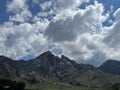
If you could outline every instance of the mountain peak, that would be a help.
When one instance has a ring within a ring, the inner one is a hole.
[[[47,51],[45,52],[44,52],[37,57],[37,58],[50,56],[53,55],[51,51]]]
[[[51,51],[47,51],[45,52],[44,52],[40,55],[45,54],[47,54],[48,55],[53,53]]]
[[[102,64],[99,68],[101,70],[108,73],[114,74],[118,75],[116,74],[120,74],[120,61],[110,59],[108,60]]]

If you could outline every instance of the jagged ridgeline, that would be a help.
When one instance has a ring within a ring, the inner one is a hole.
[[[112,85],[120,83],[120,62],[118,60],[119,64],[119,65],[115,65],[118,64],[118,63],[113,63],[113,65],[118,69],[117,72],[112,69],[111,69],[110,73],[108,70],[107,72],[107,68],[112,68],[108,66],[109,63],[107,62],[112,62],[110,61],[105,62],[108,63],[107,66],[105,63],[102,65],[98,68],[88,64],[79,64],[63,55],[60,58],[54,55],[49,51],[46,52],[42,53],[42,54],[35,58],[27,61],[22,60],[16,61],[4,56],[0,56],[0,78],[3,79],[8,79],[20,81],[23,81],[29,84],[35,84],[42,83],[40,84],[47,82],[45,83],[60,84],[60,85],[62,84],[70,86],[88,87],[111,87]],[[111,66],[112,63],[110,63],[110,66]]]

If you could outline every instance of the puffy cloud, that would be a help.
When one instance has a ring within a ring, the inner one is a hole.
[[[107,28],[109,29],[108,33],[104,39],[104,41],[107,45],[108,43],[108,46],[113,47],[113,48],[119,46],[120,38],[119,40],[120,34],[120,29],[119,31],[120,25],[120,8],[116,10],[114,14],[115,20],[114,24],[111,26]]]
[[[26,3],[25,5],[26,1],[26,0],[21,1],[23,0],[13,0],[7,3],[7,11],[16,13],[20,11],[22,9],[27,8]]]
[[[89,2],[91,0],[57,0],[56,4],[55,4],[58,9],[63,9],[61,10],[68,9],[74,9],[79,6],[84,2]]]
[[[110,12],[112,13],[114,10],[114,6],[112,4],[110,7]]]
[[[30,7],[28,3],[28,0],[13,0],[8,2],[7,5],[7,11],[11,13],[9,19],[9,21],[5,23],[0,25],[0,49],[0,55],[6,55],[12,58],[17,59],[27,55],[31,55],[36,56],[43,52],[47,50],[51,50],[53,52],[58,55],[63,54],[77,61],[77,62],[90,63],[96,65],[100,64],[106,59],[110,58],[114,59],[119,59],[120,49],[119,29],[120,23],[120,14],[120,9],[119,9],[115,12],[113,16],[114,16],[116,20],[111,26],[107,27],[103,26],[103,22],[104,22],[108,19],[109,15],[109,14],[104,12],[104,8],[103,4],[99,3],[96,0],[92,6],[91,4],[85,7],[85,9],[80,9],[79,6],[83,4],[82,3],[91,1],[89,0],[31,0],[33,4],[38,5],[40,9],[34,16],[32,10],[30,10]],[[113,8],[111,5],[111,13]],[[16,23],[16,22],[20,22],[21,23]],[[32,23],[28,22],[31,21]]]
[[[120,21],[120,8],[118,8],[115,12],[113,16],[115,17],[116,21]]]
[[[103,35],[97,34],[92,35],[88,33],[85,33],[79,36],[78,37],[77,39],[72,42],[65,42],[61,44],[57,44],[59,48],[60,47],[61,47],[65,55],[69,57],[74,60],[77,60],[75,61],[82,63],[80,62],[85,63],[89,63],[97,66],[101,64],[103,61],[107,59],[106,54],[106,53],[102,51],[103,49],[101,48],[104,48],[102,44],[101,44],[104,37]]]
[[[25,10],[23,11],[18,13],[13,16],[11,16],[8,18],[12,21],[23,22],[28,21],[30,17],[32,17],[31,13],[29,11]]]
[[[85,2],[89,2],[91,0],[47,0],[41,1],[37,0],[33,0],[33,2],[39,4],[40,7],[42,12],[39,12],[38,14],[43,17],[45,16],[46,17],[47,16],[48,17],[52,15],[56,16],[54,15],[59,14],[63,13],[62,14],[64,13],[65,15],[65,12],[69,12],[71,10],[77,9],[81,4]]]
[[[103,15],[104,9],[102,4],[97,4],[99,3],[95,2],[95,5],[91,5],[87,7],[86,8],[85,10],[81,10],[71,11],[71,13],[69,13],[69,16],[65,16],[65,14],[68,12],[64,12],[64,14],[62,14],[62,16],[58,14],[58,16],[54,17],[53,21],[50,22],[49,26],[46,31],[45,34],[48,38],[49,39],[54,41],[55,42],[70,41],[74,41],[77,37],[78,36],[84,33],[90,33],[94,26],[94,28],[98,31],[96,32],[100,32],[102,28],[101,24],[105,21],[108,16],[107,15]]]
[[[0,46],[1,50],[0,48],[1,55],[6,55],[12,58],[15,58],[16,59],[26,55],[32,54],[30,55],[36,55],[34,54],[38,55],[38,53],[42,52],[43,48],[44,49],[43,47],[47,46],[47,42],[43,35],[42,36],[43,28],[44,30],[46,26],[47,28],[48,22],[46,21],[39,22],[41,21],[37,22],[33,24],[28,23],[24,23],[17,25],[13,24],[15,23],[9,22],[5,23],[5,24],[0,26],[0,32],[1,30],[0,37],[0,41],[2,44]]]
[[[120,29],[119,31],[120,25],[120,19],[119,15],[120,13],[120,9],[117,9],[114,14],[115,20],[115,21],[112,26],[108,27],[107,29],[107,33],[104,38],[103,41],[104,45],[102,46],[104,47],[103,52],[105,52],[108,59],[109,58],[120,60],[120,56],[119,58],[120,52]]]
[[[26,0],[13,0],[9,2],[8,1],[7,7],[7,11],[13,13],[13,15],[11,16],[9,16],[9,18],[11,21],[24,22],[28,20],[30,20],[28,19],[32,17],[32,14],[31,13],[28,9],[28,7],[26,3]]]
[[[60,47],[65,55],[77,61],[77,62],[90,63],[96,65],[100,64],[99,65],[106,59],[107,59],[105,51],[104,53],[101,48],[104,48],[104,45],[101,44],[103,43],[102,41],[104,37],[104,26],[101,24],[110,16],[107,14],[103,14],[104,12],[104,6],[101,4],[97,2],[95,2],[94,5],[90,5],[88,6],[83,10],[84,9],[74,10],[68,10],[64,12],[64,11],[54,17],[54,18],[50,23],[48,27],[45,32],[45,36],[50,40],[57,44],[55,45],[59,47]]]
[[[117,47],[120,45],[119,41],[120,43],[120,29],[119,31],[120,26],[120,22],[115,22],[117,23],[113,23],[115,24],[110,28],[108,33],[106,37],[104,38],[104,42],[109,46],[112,48]]]

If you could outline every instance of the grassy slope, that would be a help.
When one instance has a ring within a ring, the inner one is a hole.
[[[119,83],[120,81],[120,76],[118,75],[114,75],[106,73],[103,72],[98,70],[99,71],[92,71],[90,70],[80,76],[78,79],[78,81],[79,81],[84,85],[91,86],[92,84],[94,88],[94,86],[101,87],[104,85],[105,88],[106,86],[106,84],[109,88],[108,84],[109,85],[116,83]]]
[[[108,89],[98,88],[89,88],[74,86],[62,85],[58,84],[60,85],[56,84],[49,83],[43,82],[45,83],[34,84],[30,85],[32,84],[28,84],[26,87],[26,90],[106,90]]]
[[[95,86],[94,85],[97,85],[99,87],[99,85],[103,85],[105,83],[112,82],[120,82],[120,80],[118,80],[120,77],[120,76],[119,76],[108,74],[98,70],[96,71],[91,70],[87,71],[88,72],[82,74],[81,76],[77,78],[78,82],[79,80],[81,84],[86,85],[88,86],[86,87],[72,86],[72,85],[61,83],[60,82],[56,83],[49,79],[45,79],[45,78],[35,75],[36,76],[37,76],[37,81],[38,79],[42,81],[40,83],[32,84],[27,83],[26,85],[26,89],[29,90],[29,89],[32,90],[108,90],[106,89],[100,88],[86,88],[92,85],[94,86],[93,87]],[[25,76],[26,76],[26,75],[24,72]],[[33,76],[34,76],[34,75],[32,72]],[[18,77],[17,80],[19,80]],[[106,82],[105,81],[106,79]]]

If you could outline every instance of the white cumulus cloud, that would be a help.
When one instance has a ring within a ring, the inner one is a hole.
[[[39,9],[37,13],[35,15],[31,9],[30,8],[29,3],[28,5],[29,0],[11,0],[6,4],[8,13],[13,13],[9,15],[9,21],[2,24],[0,24],[0,55],[5,55],[12,58],[17,59],[27,55],[31,55],[36,56],[43,52],[47,50],[50,50],[56,54],[63,54],[77,61],[77,62],[90,63],[95,65],[99,65],[105,60],[110,58],[115,59],[120,59],[120,55],[119,57],[120,51],[120,30],[119,32],[120,24],[120,9],[116,10],[113,16],[115,19],[111,26],[104,26],[103,23],[109,18],[109,14],[112,14],[110,13],[105,13],[104,11],[105,9],[102,3],[100,3],[96,0],[94,2],[94,4],[87,5],[83,10],[79,8],[83,3],[88,2],[88,4],[90,0],[31,0],[33,5],[38,5]],[[111,5],[111,12],[113,11],[113,7]],[[33,8],[35,7],[30,7]],[[37,9],[32,9],[35,10]]]

